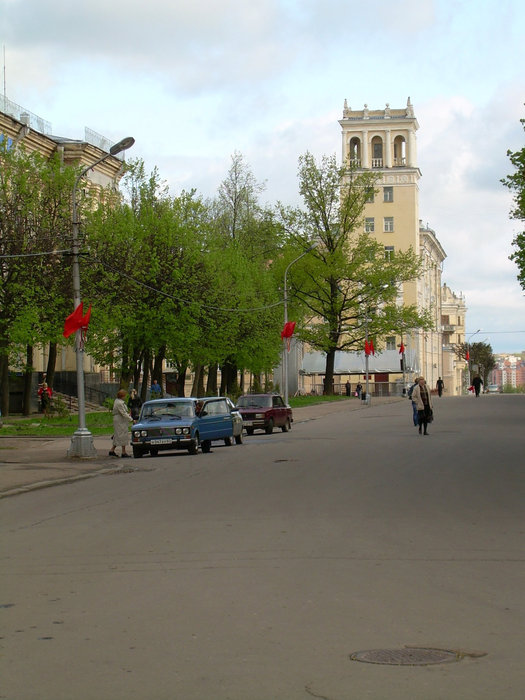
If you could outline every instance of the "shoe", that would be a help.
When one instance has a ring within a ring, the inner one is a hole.
[[[131,455],[130,455],[126,453],[125,453],[120,456],[123,458],[131,458]]]
[[[418,431],[420,435],[422,433],[422,429],[423,428],[419,427],[419,431]]]
[[[108,454],[113,457],[118,457],[117,453],[113,450],[110,450]]]
[[[424,435],[428,435],[430,434],[426,431],[425,430]]]

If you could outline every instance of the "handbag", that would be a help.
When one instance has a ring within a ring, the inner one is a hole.
[[[427,421],[428,423],[432,423],[433,421],[433,410],[431,409],[429,409],[428,418],[427,416]]]

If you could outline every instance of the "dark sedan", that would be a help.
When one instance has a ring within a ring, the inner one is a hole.
[[[265,434],[271,434],[274,428],[280,428],[284,432],[290,431],[293,420],[292,408],[286,405],[281,395],[276,394],[250,394],[239,397],[237,403],[237,407],[242,416],[245,429],[248,435],[252,435],[256,429],[264,430]]]

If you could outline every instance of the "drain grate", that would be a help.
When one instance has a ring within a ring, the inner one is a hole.
[[[350,655],[351,660],[368,663],[391,665],[426,665],[455,662],[460,660],[463,657],[455,651],[451,650],[422,648],[415,648],[389,649],[382,649],[359,651]]]

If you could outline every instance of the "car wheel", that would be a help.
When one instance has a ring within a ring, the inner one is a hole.
[[[291,430],[291,424],[289,418],[287,418],[285,423],[282,427],[282,432],[287,432]]]
[[[238,444],[242,444],[243,442],[243,438],[242,431],[239,435],[235,436],[235,443]]]
[[[231,436],[227,436],[229,437],[224,438],[224,442],[226,446],[231,446],[233,445],[233,441]]]
[[[158,455],[159,450],[156,448],[150,448],[150,453],[152,457],[157,457]]]
[[[133,457],[138,459],[143,457],[143,452],[140,448],[136,447],[133,447]]]
[[[211,441],[207,440],[204,440],[201,444],[201,448],[203,453],[209,453],[211,449]]]
[[[198,440],[197,438],[188,448],[188,451],[190,455],[194,455],[198,454],[199,445]]]
[[[273,432],[274,424],[273,419],[270,419],[270,420],[265,428],[265,433],[268,434],[272,434]]]
[[[254,428],[250,427],[252,428],[246,428],[247,435],[252,436],[254,432]]]

